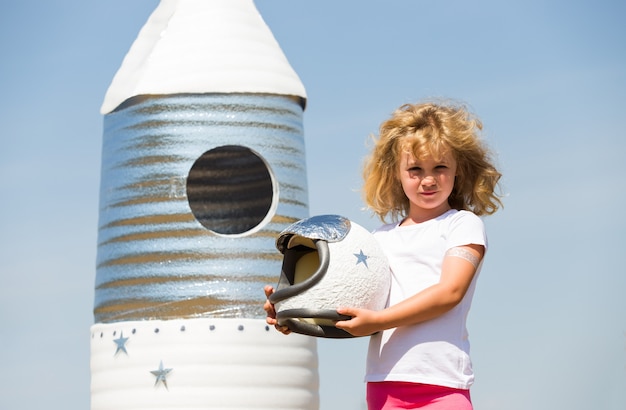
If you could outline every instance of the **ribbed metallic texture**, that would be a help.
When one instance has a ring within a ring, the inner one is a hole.
[[[298,100],[286,96],[251,94],[203,94],[199,95],[142,96],[131,99],[104,118],[99,226],[94,315],[96,323],[136,320],[201,317],[244,318],[263,318],[263,285],[275,283],[280,273],[282,257],[275,247],[275,239],[282,230],[292,223],[308,216],[306,169],[301,106]],[[206,186],[201,177],[188,185],[187,177],[199,158],[208,163],[197,176],[209,172]],[[207,204],[194,217],[188,196],[189,190],[195,190],[196,209],[205,196]],[[257,155],[238,164],[227,158],[240,150]],[[213,163],[219,155],[202,156],[211,149],[220,154],[225,146],[227,156]],[[256,201],[257,193],[269,190],[272,199]],[[268,207],[267,215],[259,220],[249,217]],[[220,184],[219,161],[224,161],[224,184]],[[244,224],[235,226],[231,232],[224,225],[241,219]],[[206,228],[215,222],[217,229]],[[270,184],[262,175],[271,176]]]

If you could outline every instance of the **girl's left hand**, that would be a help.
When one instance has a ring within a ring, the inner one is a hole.
[[[335,322],[335,327],[346,331],[354,336],[366,336],[371,335],[381,330],[378,323],[378,314],[379,312],[371,310],[356,308],[342,308],[337,309],[337,313],[344,315],[351,316],[351,319],[339,321]]]

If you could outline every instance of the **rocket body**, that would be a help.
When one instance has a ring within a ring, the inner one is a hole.
[[[112,82],[102,107],[104,118],[100,206],[94,312],[95,322],[91,331],[92,409],[265,408],[315,409],[319,408],[316,339],[300,335],[283,336],[265,324],[262,285],[276,282],[282,259],[274,240],[288,224],[308,216],[305,153],[302,119],[305,98],[304,88],[250,0],[163,0],[143,27]]]
[[[264,284],[274,283],[280,270],[280,254],[275,250],[274,239],[283,227],[307,214],[306,176],[302,124],[302,108],[292,98],[272,95],[208,94],[183,95],[150,97],[105,116],[95,308],[95,322],[190,317],[232,317],[264,318],[264,312],[259,301]]]

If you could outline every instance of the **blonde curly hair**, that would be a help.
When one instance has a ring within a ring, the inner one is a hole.
[[[409,210],[409,201],[403,191],[399,177],[399,161],[403,153],[410,153],[416,158],[432,158],[439,161],[446,153],[451,153],[457,162],[457,172],[453,190],[448,200],[451,208],[461,210],[469,210],[478,215],[490,215],[503,205],[496,190],[501,174],[492,163],[490,151],[480,138],[482,122],[462,104],[426,102],[417,104],[404,104],[393,112],[392,116],[381,124],[378,137],[371,136],[374,144],[371,154],[365,161],[363,169],[364,186],[363,195],[366,205],[384,222],[389,214],[394,222],[405,217]]]

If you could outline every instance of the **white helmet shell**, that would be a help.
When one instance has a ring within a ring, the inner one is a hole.
[[[349,319],[335,312],[338,307],[353,307],[374,310],[384,309],[387,303],[390,285],[390,272],[387,259],[373,235],[363,227],[339,215],[320,215],[298,221],[285,229],[276,240],[276,247],[284,255],[281,276],[275,292],[270,296],[270,302],[274,303],[279,324],[285,325],[295,332],[321,337],[338,338],[353,337],[348,333],[333,326],[335,321]]]

